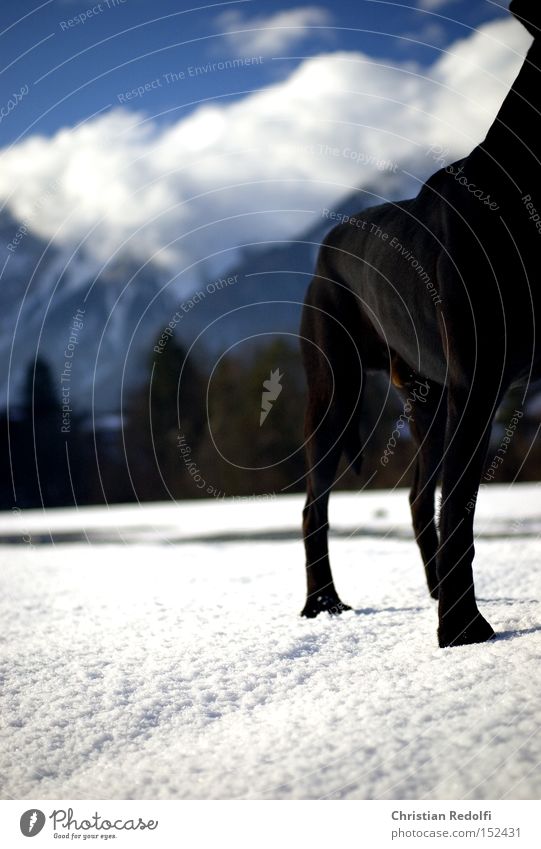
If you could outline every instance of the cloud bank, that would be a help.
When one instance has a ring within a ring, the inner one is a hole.
[[[332,16],[326,9],[319,7],[300,7],[294,9],[284,10],[270,16],[246,17],[240,10],[230,10],[223,13],[217,19],[217,28],[226,32],[226,38],[237,50],[256,55],[260,54],[269,55],[283,51],[312,34],[312,27],[325,27],[331,24]]]
[[[191,115],[165,127],[148,114],[119,108],[74,128],[66,128],[50,138],[34,136],[0,153],[0,200],[18,220],[28,220],[31,231],[68,247],[83,242],[86,254],[99,264],[118,252],[144,262],[151,256],[171,275],[192,264],[202,279],[231,265],[241,245],[254,241],[287,238],[303,231],[327,207],[357,187],[384,186],[405,168],[423,178],[435,168],[426,151],[434,143],[449,148],[449,157],[463,156],[483,137],[520,66],[531,38],[515,20],[494,21],[451,46],[428,71],[410,62],[392,65],[356,52],[328,53],[304,60],[286,79],[234,102],[220,101],[199,106]]]

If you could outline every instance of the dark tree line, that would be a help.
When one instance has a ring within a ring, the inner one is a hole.
[[[147,376],[115,421],[123,426],[92,429],[91,418],[71,411],[67,430],[48,364],[39,359],[28,369],[21,405],[0,417],[0,508],[53,506],[237,496],[250,497],[304,491],[303,420],[305,384],[297,346],[279,336],[265,344],[226,354],[212,364],[189,356],[173,337],[158,355],[153,352],[147,364]],[[406,430],[398,443],[391,462],[384,466],[379,462],[401,409],[399,398],[389,392],[385,378],[369,377],[365,418],[362,424],[361,441],[365,443],[363,468],[360,477],[347,470],[340,482],[341,489],[381,488],[410,485],[413,448]],[[531,480],[541,478],[541,444],[532,440],[537,424],[522,417],[494,481]],[[495,430],[495,446],[521,399],[517,394],[506,397]],[[262,417],[262,402],[266,397],[266,414]],[[377,428],[366,442],[377,420]]]
[[[0,417],[0,466],[1,472],[0,503],[3,508],[12,507],[64,506],[76,503],[72,485],[77,484],[77,475],[84,458],[81,454],[82,443],[80,439],[81,421],[76,415],[71,418],[71,432],[62,434],[61,407],[58,403],[49,366],[41,359],[37,359],[27,370],[21,403],[14,409],[2,413]]]

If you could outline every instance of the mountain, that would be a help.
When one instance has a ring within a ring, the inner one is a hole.
[[[159,294],[166,275],[153,265],[140,268],[140,264],[123,257],[113,261],[104,269],[95,268],[82,247],[76,250],[45,242],[4,212],[0,218],[0,247],[6,250],[0,292],[0,403],[18,404],[24,375],[39,354],[50,364],[60,400],[64,389],[76,409],[89,411],[93,407],[98,414],[119,410],[123,381],[129,389],[142,367],[145,354],[171,306],[171,296]],[[62,379],[68,370],[71,380]]]
[[[352,216],[378,202],[377,186],[370,191],[353,192],[326,215],[319,210],[314,224],[298,237],[286,240],[272,241],[254,246],[245,252],[241,262],[229,268],[222,276],[219,288],[214,289],[214,282],[198,290],[198,299],[186,299],[180,309],[181,317],[175,328],[178,338],[185,346],[194,345],[194,352],[208,352],[214,357],[232,346],[231,350],[240,352],[268,339],[268,335],[285,334],[297,337],[304,296],[314,271],[319,246],[326,234],[337,222],[337,216]],[[403,197],[404,183],[392,184],[388,177],[386,188],[389,197]]]
[[[194,345],[195,356],[209,364],[229,348],[241,353],[248,347],[268,340],[268,334],[285,333],[296,335],[303,297],[312,273],[320,241],[335,221],[314,209],[314,223],[304,234],[286,241],[269,241],[242,249],[240,262],[205,284],[199,280],[176,282],[171,270],[150,262],[144,265],[124,253],[114,257],[104,266],[98,268],[83,245],[75,248],[44,240],[32,230],[32,222],[19,222],[6,211],[0,213],[0,251],[5,254],[0,287],[0,404],[16,407],[27,370],[39,354],[50,364],[60,401],[69,400],[76,410],[103,416],[123,408],[126,396],[145,379],[157,338],[172,325],[176,338],[186,346]],[[384,188],[387,197],[404,195],[404,184],[395,175],[383,175],[371,191],[355,192],[343,200],[332,212],[350,215],[373,203]]]

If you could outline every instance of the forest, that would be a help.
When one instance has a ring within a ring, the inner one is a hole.
[[[105,417],[64,404],[55,390],[50,365],[41,357],[28,367],[21,404],[1,414],[1,509],[50,507],[208,498],[264,498],[304,490],[303,420],[305,399],[305,380],[298,346],[278,335],[239,354],[230,351],[215,360],[189,357],[175,336],[157,340],[150,350],[139,387],[128,396],[122,409]],[[415,451],[400,400],[383,374],[368,374],[361,433],[363,464],[359,476],[342,461],[337,488],[345,490],[384,489],[410,485]],[[541,479],[541,450],[536,439],[538,424],[533,416],[520,416],[500,462],[488,464],[484,484]],[[494,426],[493,447],[496,452],[522,396],[518,389],[503,402]],[[263,385],[277,369],[282,381],[279,393],[261,424]],[[401,438],[389,444],[398,423]]]

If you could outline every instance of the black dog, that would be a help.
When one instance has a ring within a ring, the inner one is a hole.
[[[308,382],[306,429],[308,472],[303,527],[307,561],[307,601],[302,614],[309,617],[346,610],[335,589],[327,555],[327,503],[342,451],[356,469],[360,464],[359,418],[366,370],[386,370],[402,395],[418,448],[415,478],[410,498],[414,529],[424,562],[430,594],[439,600],[439,642],[441,647],[487,641],[494,632],[477,608],[472,574],[474,509],[489,442],[492,420],[504,393],[515,383],[541,377],[541,344],[538,340],[536,319],[541,319],[540,261],[541,247],[541,4],[534,0],[513,0],[510,9],[535,37],[521,70],[485,139],[468,157],[438,171],[425,183],[416,199],[374,207],[334,228],[323,243],[304,305],[301,332],[303,358]],[[439,533],[434,522],[434,492],[439,475],[443,483]],[[388,452],[382,463],[393,459]]]

